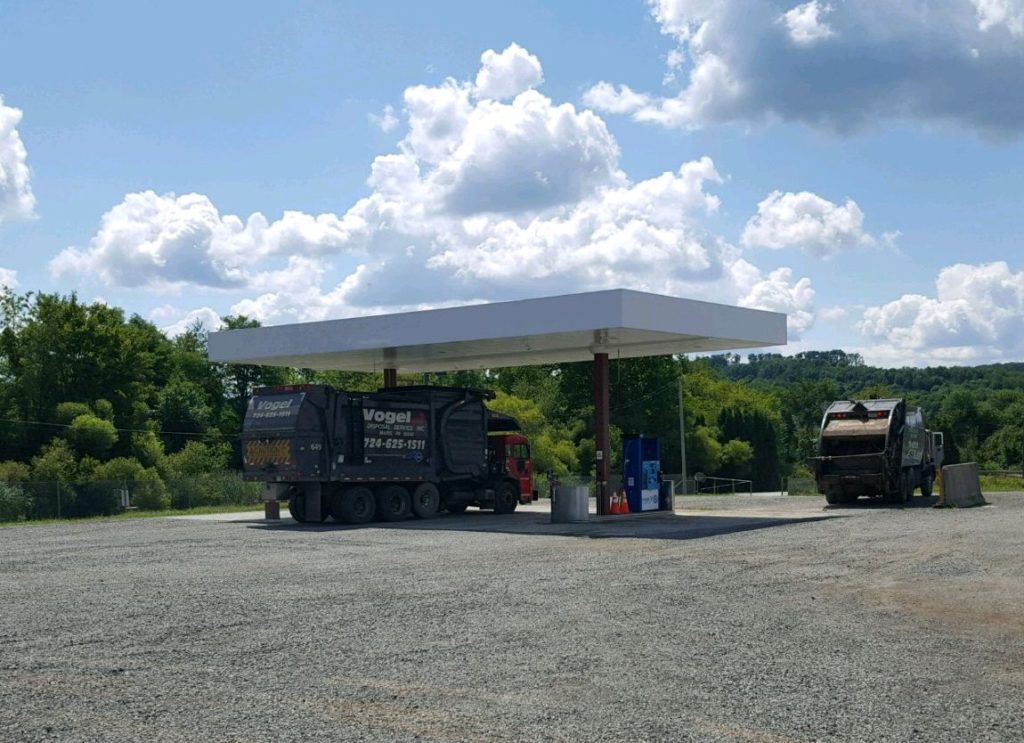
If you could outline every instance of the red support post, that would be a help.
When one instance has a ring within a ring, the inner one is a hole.
[[[609,364],[607,353],[594,353],[594,395],[597,495],[597,515],[606,515],[610,513],[610,508],[608,487],[610,452],[610,435],[609,431],[610,419]]]
[[[393,368],[384,368],[384,388],[388,388],[388,389],[397,387],[397,369]]]

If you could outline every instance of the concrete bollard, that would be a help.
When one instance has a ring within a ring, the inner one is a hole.
[[[551,523],[581,523],[589,520],[589,491],[587,487],[579,486],[560,486],[555,490],[551,506]]]
[[[987,504],[981,492],[977,463],[971,462],[954,465],[949,465],[942,468],[942,478],[941,505],[961,507],[977,506]]]

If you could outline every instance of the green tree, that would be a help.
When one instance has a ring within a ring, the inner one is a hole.
[[[563,477],[578,470],[579,464],[578,452],[572,438],[572,432],[549,421],[543,414],[537,402],[498,391],[494,400],[489,403],[490,409],[514,417],[520,425],[524,433],[530,438],[533,461],[537,472]]]
[[[738,439],[732,439],[722,445],[718,470],[717,474],[726,477],[740,479],[748,479],[751,474],[752,465],[754,460],[754,448],[749,442]]]
[[[126,487],[131,494],[132,504],[143,510],[163,510],[170,506],[170,496],[168,490],[155,469],[146,468],[136,459],[120,457],[98,465],[93,472],[91,479],[98,489],[116,493]]]
[[[69,425],[77,418],[81,416],[94,415],[93,409],[88,404],[79,402],[62,402],[57,404],[54,417],[57,422],[64,425]]]
[[[131,455],[145,467],[160,467],[165,462],[165,450],[162,441],[152,432],[143,432],[131,434]]]
[[[32,504],[30,499],[19,485],[11,483],[0,481],[0,522],[7,522],[24,520],[29,516]]]
[[[155,412],[157,423],[164,433],[168,451],[176,451],[197,434],[203,433],[211,422],[212,412],[207,402],[206,394],[200,385],[177,376],[158,392]]]
[[[177,452],[167,456],[165,462],[166,478],[184,478],[224,472],[228,467],[230,455],[230,446],[225,443],[217,444],[209,444],[194,440],[186,443],[184,447]]]
[[[90,414],[77,416],[66,431],[65,436],[79,454],[102,458],[111,448],[118,439],[118,433],[112,423]]]
[[[31,461],[31,479],[35,481],[44,481],[57,482],[69,487],[75,480],[77,476],[77,461],[73,451],[65,440],[56,439],[41,450]]]
[[[31,475],[31,470],[27,464],[20,462],[8,460],[0,463],[0,482],[15,483],[19,483],[29,480]]]

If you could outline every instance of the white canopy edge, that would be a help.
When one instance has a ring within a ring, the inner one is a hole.
[[[617,358],[719,351],[785,345],[787,339],[785,314],[620,289],[602,291],[429,310],[215,332],[209,336],[210,361],[261,365],[377,372],[390,367],[402,372],[432,372],[592,360],[596,352]]]

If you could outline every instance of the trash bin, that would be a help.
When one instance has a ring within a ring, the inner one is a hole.
[[[659,510],[666,511],[674,511],[674,490],[672,481],[663,481],[659,483]]]
[[[589,521],[589,488],[585,486],[560,486],[555,489],[551,505],[551,523],[576,523]]]

